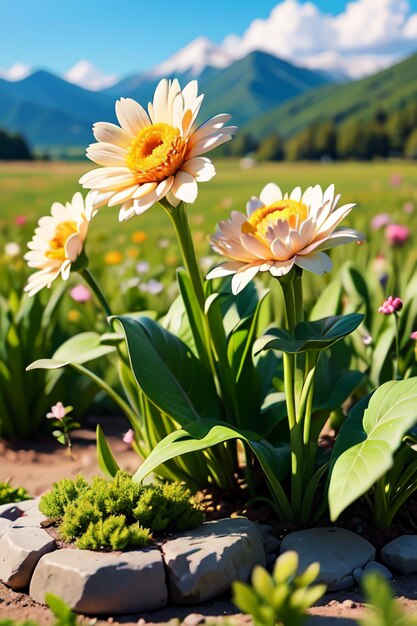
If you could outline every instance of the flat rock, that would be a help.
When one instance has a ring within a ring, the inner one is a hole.
[[[179,535],[163,544],[162,549],[167,573],[168,587],[172,602],[179,604],[194,604],[210,599],[228,590],[234,580],[248,580],[255,565],[265,565],[265,553],[261,535],[254,523],[244,518],[236,518],[207,522],[197,528]]]
[[[44,604],[46,592],[52,592],[60,597],[76,612],[98,615],[103,614],[124,614],[157,609],[165,606],[167,602],[167,592],[163,562],[161,554],[158,549],[148,549],[123,552],[101,553],[86,550],[70,549],[60,549],[41,558],[34,572],[30,586],[30,596],[37,601]]]
[[[386,545],[384,547],[381,552],[382,560],[387,564],[404,574],[411,574],[417,572],[417,535],[404,535],[395,539]]]
[[[353,587],[355,583],[353,571],[364,566],[375,557],[375,548],[366,540],[350,531],[335,527],[328,528],[316,528],[294,532],[285,536],[281,545],[281,553],[290,550],[295,550],[299,556],[299,571],[303,571],[307,566],[316,561],[320,562],[320,573],[317,581],[327,585],[329,591],[347,589]]]
[[[8,530],[0,537],[0,580],[13,589],[20,589],[28,585],[34,569],[39,559],[45,554],[55,549],[55,542],[52,538],[45,530],[35,527],[29,529],[25,526],[15,528],[11,525]]]
[[[389,581],[393,580],[393,575],[391,571],[387,567],[380,563],[376,561],[371,561],[363,568],[363,574],[365,575],[371,572],[376,572],[380,574]]]

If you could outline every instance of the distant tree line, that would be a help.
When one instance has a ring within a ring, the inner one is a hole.
[[[331,122],[325,122],[312,125],[286,140],[274,132],[258,142],[251,134],[240,132],[233,141],[220,147],[224,156],[240,156],[252,154],[260,161],[267,160],[277,161],[281,160],[294,161],[300,160],[347,159],[370,160],[374,158],[385,158],[389,156],[400,156],[417,159],[417,103],[411,103],[406,107],[389,115],[380,109],[370,121],[352,119],[338,125]]]
[[[33,160],[33,155],[24,138],[19,134],[12,134],[4,130],[0,129],[0,160]]]

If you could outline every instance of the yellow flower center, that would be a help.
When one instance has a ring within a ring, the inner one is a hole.
[[[49,241],[49,245],[50,249],[45,253],[46,257],[62,261],[66,260],[65,245],[70,236],[78,232],[77,226],[75,222],[68,221],[59,223],[56,228],[54,238]]]
[[[181,136],[179,130],[165,123],[158,123],[142,129],[131,143],[128,150],[127,159],[127,165],[137,176],[138,183],[153,182],[160,182],[175,173],[179,169],[183,162],[187,143]]]
[[[285,199],[277,202],[265,207],[261,207],[255,210],[248,219],[242,226],[242,232],[252,234],[261,239],[265,239],[269,228],[275,226],[278,221],[287,221],[291,229],[297,228],[299,224],[307,219],[308,215],[308,210],[307,206],[300,202],[289,199]]]

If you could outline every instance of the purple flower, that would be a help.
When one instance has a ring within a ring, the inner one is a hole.
[[[90,290],[82,284],[74,286],[70,291],[70,296],[75,302],[82,303],[89,301],[91,299],[92,295]]]
[[[123,442],[129,445],[134,441],[134,431],[131,429],[130,429],[124,434],[123,438]]]
[[[387,213],[380,213],[376,215],[371,219],[371,226],[372,230],[377,230],[381,228],[390,224],[391,222],[391,218],[389,214]]]
[[[66,413],[65,407],[63,406],[62,402],[58,402],[57,404],[51,407],[51,412],[47,413],[46,417],[49,419],[56,419],[60,421],[65,417]]]
[[[398,296],[394,297],[395,296],[389,296],[387,300],[385,300],[383,304],[379,307],[378,312],[383,314],[388,315],[399,312],[403,307],[403,301]]]
[[[400,246],[404,244],[409,238],[411,233],[409,228],[403,225],[397,224],[388,224],[385,230],[385,237],[388,242],[391,246]]]

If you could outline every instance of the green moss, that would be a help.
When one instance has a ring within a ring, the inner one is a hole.
[[[145,486],[134,483],[129,475],[119,471],[115,478],[110,481],[100,477],[94,477],[90,485],[81,477],[74,479],[65,479],[55,484],[51,492],[42,497],[39,508],[43,513],[57,522],[59,534],[64,541],[74,542],[79,549],[103,550],[121,550],[146,546],[152,540],[152,533],[166,533],[184,530],[197,526],[204,520],[201,508],[192,500],[190,491],[178,483],[171,483]]]

